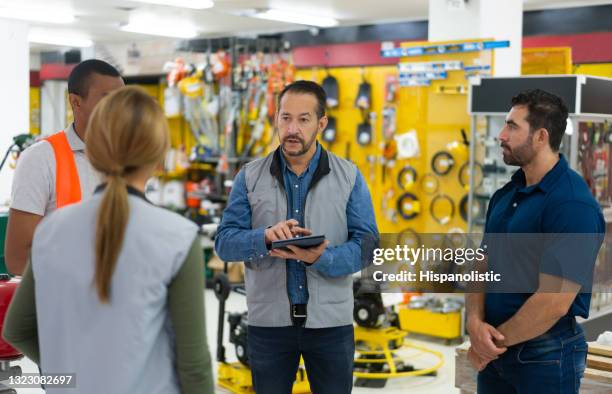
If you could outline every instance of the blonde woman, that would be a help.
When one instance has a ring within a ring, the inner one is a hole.
[[[149,203],[143,195],[145,183],[162,161],[169,146],[169,134],[163,111],[142,89],[130,87],[112,93],[101,101],[92,114],[86,137],[86,153],[93,167],[105,176],[105,182],[90,199],[61,209],[44,219],[35,231],[30,262],[8,312],[3,335],[5,339],[41,366],[42,373],[74,373],[76,388],[58,388],[52,392],[134,394],[213,393],[213,381],[210,358],[205,333],[203,290],[203,260],[196,226],[182,217]]]

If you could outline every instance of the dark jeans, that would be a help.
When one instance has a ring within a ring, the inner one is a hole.
[[[354,355],[354,330],[352,325],[338,327],[315,329],[294,326],[273,328],[248,326],[248,350],[254,387],[256,394],[290,394],[296,376],[301,356],[303,357],[309,382],[313,394],[347,394],[351,392],[353,379],[352,375]]]
[[[496,360],[492,361],[483,371],[478,374],[478,394],[566,394],[579,392],[580,382],[584,374],[587,351],[587,345],[582,328],[576,324],[574,318],[568,320],[557,325],[543,335],[518,345],[512,346]]]

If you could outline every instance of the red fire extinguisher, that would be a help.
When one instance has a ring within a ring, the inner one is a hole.
[[[5,317],[9,306],[16,290],[19,285],[21,280],[16,278],[12,278],[7,274],[0,274],[0,332],[3,330]],[[21,356],[21,353],[6,342],[0,337],[0,360],[5,359],[12,359]]]

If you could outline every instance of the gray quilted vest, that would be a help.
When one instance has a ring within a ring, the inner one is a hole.
[[[353,164],[322,149],[320,159],[308,191],[304,208],[305,226],[310,229],[314,235],[324,234],[331,247],[345,243],[348,239],[346,207],[355,182],[357,171]],[[287,287],[287,273],[285,260],[271,257],[265,257],[246,264],[245,281],[247,293],[248,321],[250,325],[264,327],[280,327],[292,325]],[[249,203],[251,208],[253,229],[270,226],[287,219],[287,200],[281,167],[280,148],[263,159],[259,159],[245,165],[245,176]],[[306,267],[306,273],[309,296],[305,328],[326,328],[352,324],[353,304],[352,275],[332,278],[325,276],[312,267]]]

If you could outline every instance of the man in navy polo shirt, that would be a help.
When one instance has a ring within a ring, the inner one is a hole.
[[[585,366],[587,347],[582,329],[576,322],[575,316],[588,317],[593,269],[605,230],[605,224],[601,210],[581,176],[571,170],[559,149],[567,124],[568,111],[561,98],[538,89],[522,92],[512,99],[512,107],[499,136],[505,164],[521,167],[509,182],[494,194],[489,204],[483,244],[487,249],[489,269],[513,270],[516,287],[524,289],[517,281],[525,279],[515,272],[527,266],[525,262],[534,261],[536,283],[533,289],[509,293],[488,291],[465,295],[468,311],[467,326],[471,342],[468,358],[478,371],[478,393],[578,393]],[[502,234],[512,242],[493,242]]]

